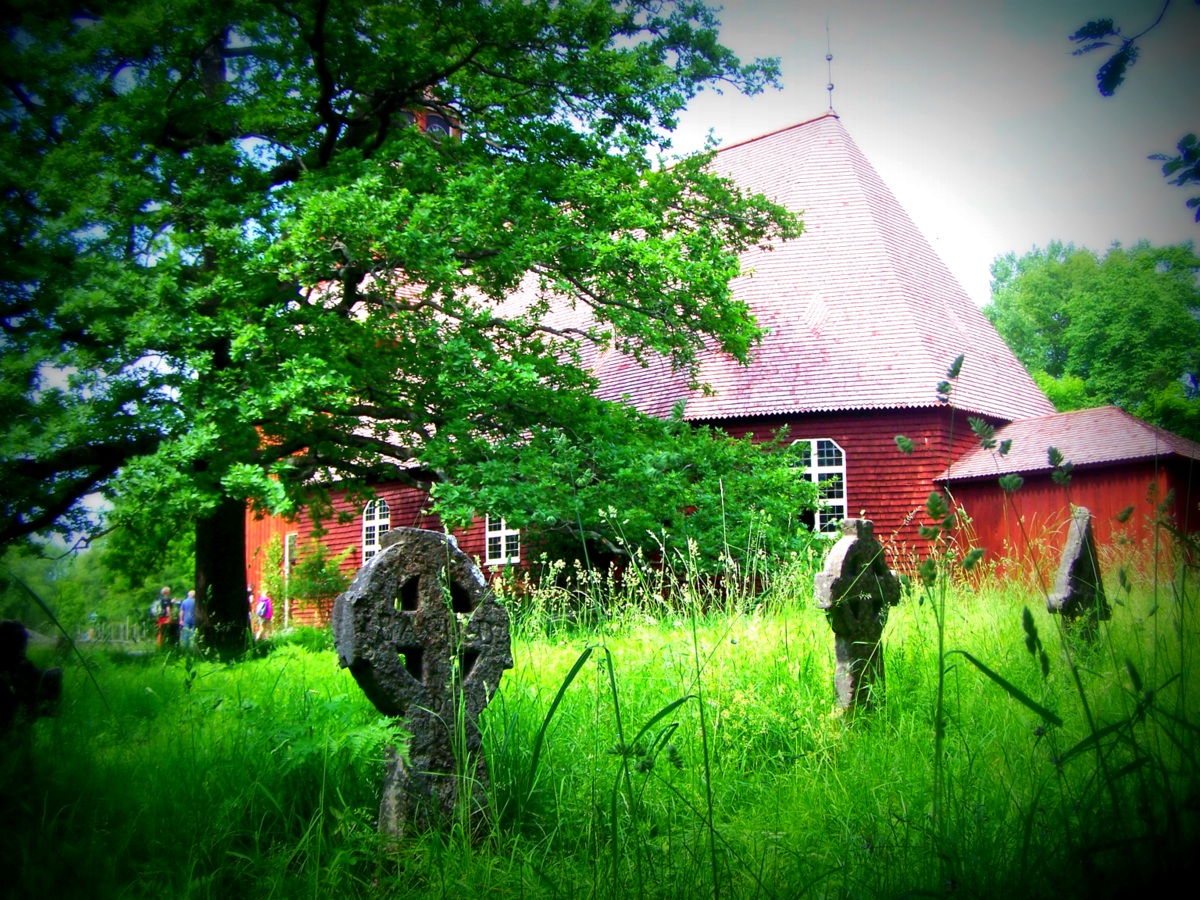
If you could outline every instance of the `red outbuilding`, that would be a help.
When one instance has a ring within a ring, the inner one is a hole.
[[[1052,579],[1059,549],[1065,541],[1072,505],[1090,510],[1097,544],[1123,556],[1146,560],[1169,558],[1176,541],[1168,528],[1159,527],[1164,521],[1186,534],[1200,530],[1200,445],[1133,417],[1116,407],[1109,406],[1016,421],[996,430],[997,448],[972,447],[938,478],[970,520],[976,543],[998,557],[1038,563],[1038,569]],[[1049,454],[1049,447],[1057,449],[1065,464],[1070,463],[1069,478],[1055,480]],[[997,488],[1000,476],[1019,475],[1024,483],[1011,494]],[[999,454],[999,442],[1012,441],[1008,453]]]

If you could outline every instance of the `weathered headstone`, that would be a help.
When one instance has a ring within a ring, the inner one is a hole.
[[[30,723],[40,716],[57,716],[62,692],[62,670],[58,668],[40,669],[27,658],[28,633],[21,622],[10,620],[0,621],[0,734],[6,733],[20,714]]]
[[[386,715],[404,717],[412,738],[406,755],[390,747],[379,824],[380,830],[398,835],[448,824],[457,808],[466,809],[476,822],[486,803],[487,773],[478,721],[506,669],[512,667],[508,614],[495,598],[480,571],[451,536],[421,529],[397,528],[383,536],[381,551],[363,566],[346,592],[336,599],[333,611],[335,642],[340,664],[348,669],[377,708]]]
[[[1111,610],[1107,602],[1092,528],[1090,511],[1084,507],[1074,507],[1066,542],[1057,575],[1054,590],[1047,596],[1047,608],[1050,613],[1059,614],[1073,623],[1082,622],[1084,635],[1091,636],[1100,621],[1111,618]]]
[[[825,611],[835,635],[836,664],[835,685],[839,706],[844,710],[870,705],[875,693],[882,690],[884,679],[884,663],[880,641],[889,610],[900,598],[900,581],[888,567],[883,548],[873,533],[873,522],[863,519],[844,519],[841,524],[842,536],[831,550],[822,573],[817,574],[814,581],[814,592],[817,606]]]

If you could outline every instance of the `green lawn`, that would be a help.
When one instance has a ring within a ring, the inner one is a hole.
[[[1191,586],[1112,590],[1121,601],[1094,647],[1067,641],[1037,596],[1010,584],[951,588],[945,596],[945,647],[968,651],[1010,685],[1006,690],[958,653],[946,656],[944,748],[938,763],[933,723],[938,669],[934,604],[909,596],[893,612],[885,633],[887,696],[880,708],[849,720],[833,709],[833,639],[800,574],[736,609],[627,585],[618,597],[592,592],[608,614],[554,615],[581,606],[561,591],[510,600],[518,625],[510,671],[483,722],[491,772],[489,829],[473,842],[461,831],[384,840],[374,829],[384,745],[402,732],[375,712],[329,650],[282,643],[267,656],[235,664],[189,663],[172,654],[120,659],[96,650],[88,661],[108,706],[78,663],[67,662],[63,714],[10,737],[4,747],[0,846],[16,897],[636,897],[1105,896],[1157,878],[1193,860],[1200,828],[1195,604]],[[1048,678],[1025,646],[1022,607],[1028,606],[1050,662]],[[530,771],[534,745],[555,695],[588,648],[544,733],[536,774]],[[935,813],[934,785],[939,771],[945,800]],[[1032,703],[1062,718],[1049,725]],[[1065,651],[1074,657],[1079,685],[1071,675]]]

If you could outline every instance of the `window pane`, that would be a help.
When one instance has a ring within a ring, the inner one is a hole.
[[[818,465],[823,467],[827,466],[832,467],[839,467],[843,465],[843,456],[842,452],[835,443],[829,440],[820,440],[818,443]]]
[[[841,475],[834,473],[824,473],[819,476],[819,494],[822,499],[829,500],[837,500],[844,498],[844,493]]]

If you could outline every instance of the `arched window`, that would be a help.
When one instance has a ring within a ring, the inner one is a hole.
[[[390,529],[390,508],[384,499],[376,499],[368,503],[365,508],[363,514],[362,545],[362,557],[364,564],[380,551],[380,537]]]
[[[836,534],[839,522],[847,516],[847,498],[845,453],[837,443],[830,439],[817,438],[793,441],[800,453],[800,465],[804,466],[803,477],[818,485],[820,505],[814,514],[805,515],[805,521],[815,533]]]
[[[504,519],[486,516],[486,553],[485,564],[494,565],[516,564],[520,562],[520,530],[508,527]]]

